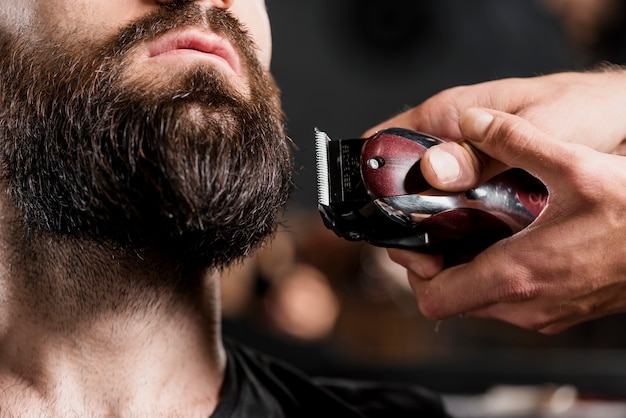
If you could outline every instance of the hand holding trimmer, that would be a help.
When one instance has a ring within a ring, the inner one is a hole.
[[[369,138],[331,140],[326,133],[316,130],[316,161],[318,185],[318,207],[326,226],[342,237],[351,240],[364,240],[376,246],[415,249],[422,252],[450,254],[476,254],[493,243],[517,232],[529,225],[544,208],[548,194],[543,183],[521,169],[510,169],[475,188],[465,192],[445,192],[433,188],[425,181],[420,168],[420,161],[427,149],[443,141],[439,139],[403,128],[389,128],[378,132]]]

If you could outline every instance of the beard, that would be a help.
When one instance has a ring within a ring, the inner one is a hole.
[[[291,183],[291,150],[284,131],[278,89],[256,58],[253,44],[237,20],[224,10],[214,8],[205,13],[193,2],[175,2],[125,28],[111,40],[75,42],[76,35],[20,38],[0,32],[0,162],[9,197],[19,212],[22,227],[30,236],[37,234],[60,239],[85,239],[134,251],[154,250],[203,267],[222,267],[242,257],[275,231],[281,209],[287,200]],[[249,94],[240,94],[221,72],[200,63],[164,84],[130,77],[134,47],[176,27],[208,24],[211,30],[227,38],[239,53],[247,73]]]

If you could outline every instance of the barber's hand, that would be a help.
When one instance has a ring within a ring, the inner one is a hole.
[[[366,137],[378,130],[389,127],[401,127],[411,129],[452,141],[460,141],[462,137],[458,122],[462,113],[469,107],[485,107],[517,115],[527,120],[554,139],[582,144],[602,152],[614,152],[626,137],[626,70],[608,67],[606,71],[559,73],[540,77],[498,80],[474,85],[457,87],[446,90],[430,98],[421,104],[369,130]],[[450,161],[445,159],[446,155],[438,152],[444,150],[454,154],[461,152],[452,143],[432,147],[422,158],[422,170],[427,181],[434,187],[450,191],[466,190],[490,178],[503,169],[501,165],[479,154],[470,154],[472,158],[460,160],[461,167],[450,166]],[[433,167],[438,167],[441,177],[436,176]]]
[[[409,279],[423,314],[430,319],[441,319],[462,314],[496,319],[544,333],[557,333],[577,323],[626,310],[626,179],[626,157],[598,152],[586,146],[575,144],[577,138],[554,138],[520,117],[491,110],[473,109],[468,110],[457,124],[469,144],[509,166],[525,169],[545,183],[550,193],[546,208],[531,225],[519,233],[492,245],[470,262],[443,270],[439,258],[404,250],[389,250],[391,258],[408,269]],[[607,118],[596,118],[598,129],[603,129]]]

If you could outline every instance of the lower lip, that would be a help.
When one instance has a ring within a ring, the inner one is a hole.
[[[218,64],[221,67],[231,72],[236,73],[236,72],[228,62],[220,56],[193,49],[174,49],[151,57],[151,59],[164,60],[175,60],[178,62],[189,60],[203,60]]]

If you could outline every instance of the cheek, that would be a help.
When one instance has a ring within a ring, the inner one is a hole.
[[[242,23],[249,32],[257,47],[257,55],[264,68],[269,69],[272,51],[272,41],[270,24],[268,15],[263,1],[251,0],[239,0],[234,2],[233,6],[230,8],[230,12]]]
[[[11,32],[15,32],[21,28],[27,26],[33,21],[34,0],[0,0],[0,27]]]
[[[99,2],[95,2],[91,0],[50,0],[48,1],[38,1],[34,14],[38,25],[43,28],[47,28],[52,36],[56,33],[70,33],[94,39],[101,39],[116,32],[125,25],[150,11],[149,5],[143,2],[133,2],[129,4],[128,0],[110,0]]]

